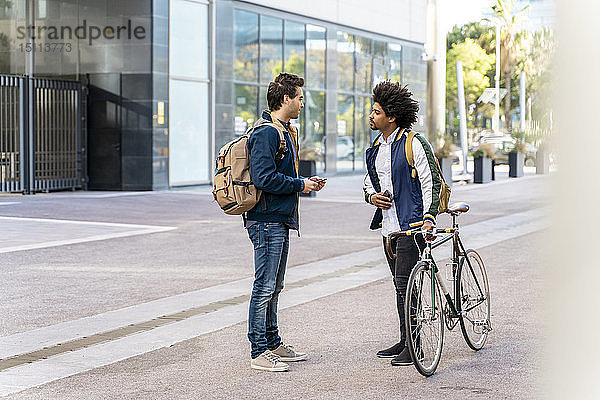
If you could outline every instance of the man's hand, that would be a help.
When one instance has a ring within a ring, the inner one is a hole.
[[[304,193],[308,193],[314,190],[320,190],[319,185],[319,184],[310,179],[306,178],[307,179],[303,179],[304,185],[304,187],[302,191]]]
[[[372,204],[379,208],[383,210],[387,210],[388,209],[392,206],[392,202],[387,196],[383,195],[383,191],[379,193],[373,194],[370,199]]]
[[[436,226],[429,220],[425,220],[422,227],[422,230],[429,231],[431,231],[431,233],[425,233],[424,237],[426,241],[431,241],[435,239],[435,235],[433,234],[433,230]]]
[[[308,178],[312,181],[316,182],[318,185],[317,189],[313,189],[316,191],[320,191],[325,185],[327,180],[323,180],[325,179],[318,176],[314,176],[310,178]]]

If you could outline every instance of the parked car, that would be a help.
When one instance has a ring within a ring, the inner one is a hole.
[[[337,138],[337,143],[336,152],[338,160],[343,160],[352,159],[354,155],[354,142],[352,137],[346,136],[341,136]]]
[[[495,135],[497,134],[487,134],[479,137],[476,141],[471,151],[476,151],[482,143],[488,143],[493,144],[495,148],[495,164],[508,164],[508,153],[513,150],[516,142],[514,138],[507,134]],[[525,165],[530,166],[535,166],[535,160],[537,149],[534,145],[527,143],[527,152],[525,156]]]

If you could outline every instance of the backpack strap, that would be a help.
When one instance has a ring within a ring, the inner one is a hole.
[[[417,172],[414,166],[414,156],[412,148],[412,142],[414,138],[419,133],[411,131],[407,134],[407,138],[405,144],[405,151],[407,160],[412,169],[411,173],[411,177],[416,178]],[[437,157],[434,156],[438,171],[439,171],[442,183],[445,184],[445,180],[441,172],[441,168],[438,161]]]
[[[409,165],[413,168],[414,168],[414,156],[412,147],[412,143],[414,138],[417,134],[417,133],[413,131],[409,131],[406,136],[407,136],[405,143],[405,154]]]
[[[279,147],[276,154],[276,161],[279,162],[283,159],[287,150],[287,143],[283,131],[280,126],[267,120],[260,118],[256,124],[249,128],[246,133],[249,135],[258,128],[262,126],[268,126],[272,127],[276,129],[279,135]]]
[[[417,132],[413,131],[409,131],[406,136],[405,147],[405,153],[407,160],[408,163],[411,168],[411,174],[412,178],[416,178],[417,176],[417,172],[414,166],[414,156],[413,152],[412,143],[414,138],[417,134]]]
[[[284,157],[284,156],[287,151],[287,144],[283,131],[280,126],[274,123],[268,122],[261,125],[263,125],[270,126],[276,129],[279,135],[279,147],[276,154],[276,161],[280,162]]]

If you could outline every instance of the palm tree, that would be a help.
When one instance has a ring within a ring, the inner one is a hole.
[[[515,0],[496,0],[492,8],[497,21],[501,26],[500,49],[501,62],[500,69],[505,80],[505,84],[507,91],[507,95],[505,99],[505,114],[507,127],[511,129],[511,77],[518,61],[517,57],[522,48],[522,39],[525,33],[520,29],[526,18],[525,11],[529,6],[527,5],[519,10],[516,9]]]

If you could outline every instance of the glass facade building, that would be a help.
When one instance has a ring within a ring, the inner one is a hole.
[[[86,92],[85,125],[88,187],[92,189],[131,190],[151,190],[179,186],[211,183],[215,155],[223,144],[244,133],[266,107],[266,88],[273,77],[284,70],[305,77],[305,107],[299,119],[292,122],[300,128],[300,159],[315,161],[318,173],[364,172],[364,151],[374,136],[368,125],[372,86],[385,78],[408,85],[422,106],[415,130],[425,131],[426,64],[422,60],[423,42],[359,28],[284,10],[293,6],[287,0],[270,7],[246,1],[224,0],[49,0],[15,0],[0,3],[0,74],[68,79],[81,82]],[[425,1],[417,2],[424,11]]]
[[[307,160],[315,160],[318,173],[364,172],[364,151],[369,145],[373,137],[368,121],[371,105],[372,87],[383,79],[391,79],[408,85],[421,105],[419,120],[415,129],[425,131],[426,64],[422,59],[423,45],[394,38],[266,8],[233,1],[217,3],[217,49],[231,49],[216,54],[217,71],[216,80],[217,95],[216,110],[216,148],[244,132],[259,117],[262,110],[266,108],[266,89],[270,81],[282,71],[298,74],[305,78],[305,107],[298,120],[294,121],[300,132],[300,158]]]

